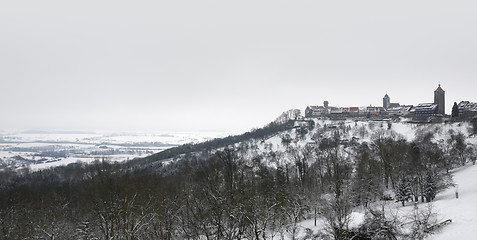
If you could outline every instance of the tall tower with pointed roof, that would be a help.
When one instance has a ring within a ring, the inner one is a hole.
[[[386,94],[383,98],[383,107],[384,109],[388,109],[390,105],[391,101],[390,103],[390,98],[387,93]]]
[[[434,92],[434,103],[438,105],[438,114],[446,115],[445,114],[445,91],[441,88],[441,84],[439,84],[437,89]]]

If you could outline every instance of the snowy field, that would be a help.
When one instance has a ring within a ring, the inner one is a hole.
[[[80,161],[83,162],[91,162],[95,160],[107,159],[113,161],[123,161],[132,159],[138,157],[143,157],[176,146],[188,143],[196,143],[215,138],[228,136],[222,132],[184,132],[174,133],[152,132],[66,132],[26,131],[28,132],[0,132],[0,167],[10,167],[19,168],[28,167],[33,170],[63,165]]]

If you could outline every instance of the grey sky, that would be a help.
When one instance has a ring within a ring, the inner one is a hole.
[[[331,105],[352,106],[381,105],[383,96],[387,91],[393,103],[412,104],[433,101],[433,93],[439,81],[446,92],[448,114],[454,101],[466,100],[477,101],[477,3],[472,1],[180,1],[37,1],[0,1],[0,129],[55,128],[59,129],[180,130],[247,130],[265,125],[286,109],[297,108],[303,109],[308,105],[320,105],[327,99]]]

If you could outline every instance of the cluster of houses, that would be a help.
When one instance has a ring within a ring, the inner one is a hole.
[[[389,117],[398,116],[409,117],[416,121],[422,121],[426,122],[433,121],[442,121],[442,119],[446,117],[445,110],[445,92],[439,84],[438,88],[434,91],[434,103],[421,103],[417,105],[402,105],[398,103],[391,103],[389,95],[387,93],[383,98],[383,107],[377,107],[372,106],[366,107],[330,107],[328,101],[324,102],[323,106],[308,106],[305,110],[305,117],[356,117]],[[462,119],[471,119],[477,117],[477,103],[473,103],[468,101],[463,101],[458,104],[459,116]]]
[[[380,114],[385,110],[381,107],[371,107],[373,106],[367,107],[337,107],[315,106],[308,106],[305,110],[305,117],[315,117],[335,115],[358,116],[370,114],[378,115]]]

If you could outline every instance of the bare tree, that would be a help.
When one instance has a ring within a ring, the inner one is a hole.
[[[436,223],[436,214],[433,209],[433,204],[426,204],[424,209],[420,209],[416,203],[412,212],[407,218],[407,225],[408,223],[407,231],[404,235],[406,239],[410,239],[421,240],[425,239],[428,235],[433,234],[427,230],[428,228]]]
[[[348,236],[349,228],[349,224],[351,220],[351,216],[352,206],[350,202],[346,197],[342,196],[337,197],[335,195],[332,199],[328,199],[323,202],[323,206],[322,212],[325,218],[327,225],[327,230],[330,235],[332,235],[335,240],[341,240]]]

